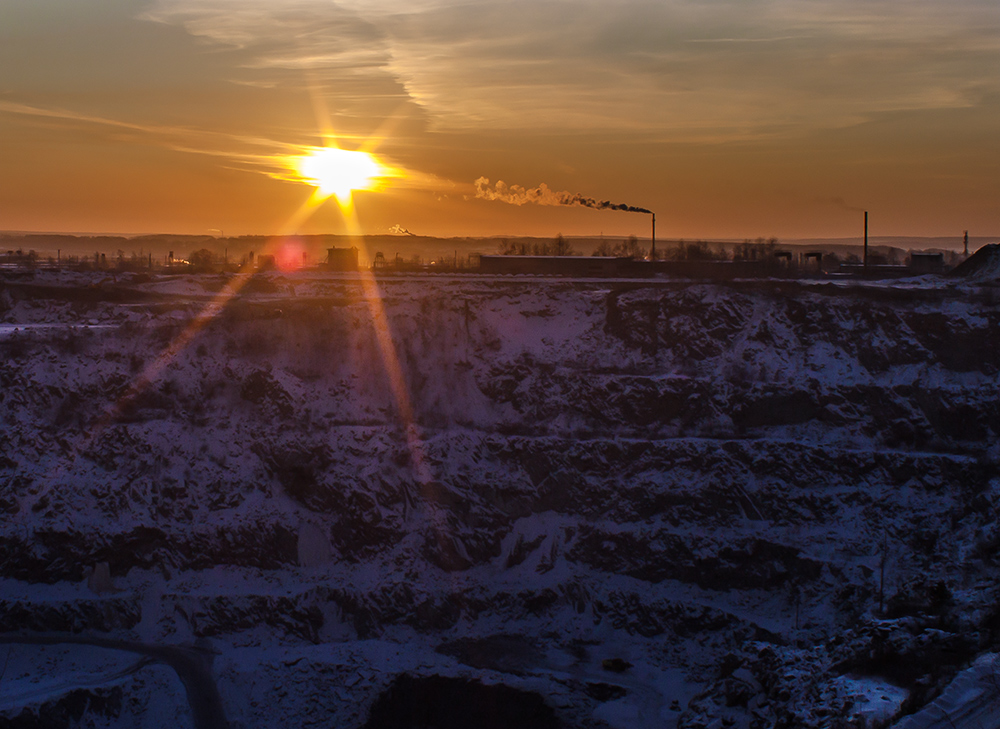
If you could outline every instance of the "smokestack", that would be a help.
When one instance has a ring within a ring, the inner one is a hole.
[[[651,243],[650,260],[655,261],[656,259],[656,250],[655,246],[656,242],[655,233],[655,213],[651,213],[652,219],[652,228]]]
[[[964,231],[964,253],[965,257],[968,257],[968,230]]]
[[[868,267],[868,211],[864,211],[864,238],[863,261],[863,268],[865,273],[867,273]]]

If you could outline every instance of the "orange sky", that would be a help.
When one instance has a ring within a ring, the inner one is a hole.
[[[648,216],[575,207],[518,206],[474,198],[476,178],[551,189],[653,209],[661,237],[857,236],[860,208],[871,210],[873,235],[1000,235],[1000,5],[994,1],[676,0],[453,2],[446,0],[3,0],[0,17],[0,230],[265,234],[277,232],[311,192],[310,186],[283,178],[282,157],[322,143],[325,128],[347,149],[374,143],[377,156],[406,173],[378,191],[354,194],[359,223],[365,233],[385,233],[396,224],[422,235],[648,234]],[[344,232],[341,210],[331,200],[300,226],[301,232]]]

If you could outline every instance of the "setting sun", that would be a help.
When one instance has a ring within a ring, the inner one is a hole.
[[[295,168],[304,181],[315,186],[325,195],[335,195],[341,202],[349,199],[352,191],[370,189],[376,179],[383,175],[383,169],[373,156],[365,152],[344,150],[332,147],[316,149],[294,160]]]

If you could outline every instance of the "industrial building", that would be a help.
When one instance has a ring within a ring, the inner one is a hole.
[[[327,249],[327,259],[325,265],[325,270],[342,272],[357,271],[359,264],[359,252],[357,247],[332,247]]]

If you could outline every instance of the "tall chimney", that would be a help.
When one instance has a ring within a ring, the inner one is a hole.
[[[964,253],[965,257],[968,257],[968,230],[964,231]]]
[[[867,273],[868,267],[868,211],[864,211],[864,241],[863,264],[864,272]]]
[[[655,229],[655,213],[652,213],[652,232],[651,243],[650,260],[655,261],[656,259],[656,251],[655,244],[656,246]]]

